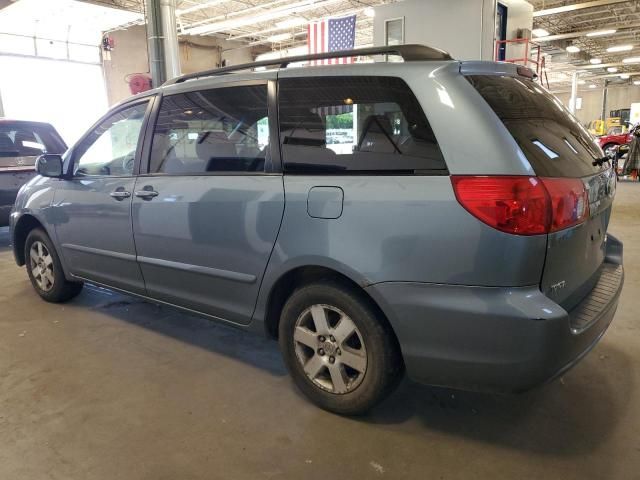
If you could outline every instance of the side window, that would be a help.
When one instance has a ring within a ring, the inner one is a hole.
[[[269,129],[266,85],[226,87],[166,96],[163,99],[154,132],[149,172],[179,175],[224,172],[263,172],[268,155]]]
[[[133,174],[136,152],[143,124],[148,102],[143,102],[119,111],[109,117],[90,133],[74,154],[74,176],[128,176]]]
[[[446,173],[446,165],[434,134],[420,105],[406,83],[401,79],[393,77],[318,77],[281,79],[279,85],[279,102],[280,134],[285,172],[370,172],[383,171],[399,173]]]

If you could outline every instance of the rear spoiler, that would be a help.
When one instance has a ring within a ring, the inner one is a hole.
[[[510,76],[527,78],[533,80],[537,79],[537,74],[531,69],[525,66],[506,62],[478,61],[462,61],[459,70],[462,75],[489,75]]]

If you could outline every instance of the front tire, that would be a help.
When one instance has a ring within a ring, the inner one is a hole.
[[[279,327],[279,343],[287,367],[296,385],[314,403],[324,409],[341,415],[357,415],[364,414],[388,395],[401,379],[403,365],[397,341],[387,322],[362,294],[351,287],[340,282],[322,282],[301,287],[292,294],[284,306]]]
[[[28,234],[25,244],[25,257],[27,273],[34,289],[45,301],[56,303],[66,302],[79,294],[83,287],[83,282],[69,282],[65,277],[59,257],[51,240],[44,230],[36,228]]]

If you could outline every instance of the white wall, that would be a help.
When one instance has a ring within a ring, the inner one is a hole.
[[[405,17],[405,43],[417,43],[437,47],[447,51],[455,58],[461,60],[494,60],[496,0],[406,0],[406,1],[375,7],[374,30],[374,45],[381,46],[385,44],[384,31],[385,20],[401,17]],[[508,8],[507,19],[507,39],[514,39],[519,28],[533,28],[533,6],[524,0],[498,0]],[[507,50],[507,57],[522,56],[523,47],[509,46]]]
[[[126,78],[128,74],[149,72],[146,31],[143,24],[123,30],[114,31],[109,34],[115,42],[115,46],[108,59],[104,57],[103,62],[108,98],[111,105],[131,96],[130,90]],[[232,42],[213,37],[201,36],[179,36],[180,65],[183,73],[189,73],[216,68],[225,60],[227,65],[232,65],[254,61],[251,48],[238,42]]]
[[[384,20],[405,17],[405,43],[417,43],[440,48],[449,52],[454,58],[462,60],[493,60],[493,51],[495,27],[495,0],[408,0],[401,2],[375,7],[374,28],[374,45],[381,46],[385,45],[384,30]]]
[[[581,123],[586,124],[593,120],[601,118],[603,90],[599,88],[597,89],[580,88],[577,96],[582,98],[582,108],[575,113]],[[640,86],[631,85],[619,87],[610,86],[608,90],[607,103],[607,115],[610,110],[626,108],[630,108],[631,103],[640,102]],[[570,96],[570,92],[554,93],[564,104],[568,106]]]

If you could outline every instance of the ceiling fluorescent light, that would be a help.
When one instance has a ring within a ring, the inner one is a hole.
[[[298,2],[271,9],[263,13],[245,16],[208,24],[201,25],[197,27],[185,30],[183,34],[200,35],[211,34],[238,28],[287,17],[293,14],[299,14],[306,11],[316,10],[336,3],[343,0],[323,0],[319,1],[313,0],[303,0]]]
[[[630,75],[628,74],[623,74],[619,75],[620,78],[624,80],[626,80],[630,78]]]
[[[275,43],[283,41],[291,38],[293,34],[289,33],[282,33],[284,34],[279,34],[268,37],[267,40],[273,43]]]
[[[635,85],[640,85],[640,80],[636,80],[632,83]]]
[[[615,73],[619,70],[618,69],[617,67],[609,67],[608,66],[607,71],[611,73]]]
[[[566,47],[566,51],[570,53],[576,53],[580,52],[580,48],[574,45],[570,45]]]
[[[593,84],[589,85],[590,90],[591,89],[594,89],[598,87],[594,84]]]
[[[583,85],[587,83],[586,82],[585,80],[579,80],[578,83],[579,85]]]
[[[614,52],[618,52],[629,51],[633,49],[633,45],[620,45],[618,46],[608,47],[606,51],[611,53]]]
[[[531,31],[532,34],[537,37],[545,37],[550,35],[550,32],[542,28],[536,28]]]
[[[621,61],[624,63],[640,63],[640,57],[627,57],[629,58],[625,58]]]
[[[309,22],[305,19],[301,17],[294,17],[289,19],[282,21],[276,23],[276,26],[281,29],[291,28],[303,25],[308,23]]]
[[[589,60],[591,64],[596,65],[603,63],[601,62],[603,61],[599,58],[592,58]]]
[[[606,30],[594,31],[586,34],[587,37],[595,37],[609,35],[616,33],[618,31],[615,29],[608,29]]]

